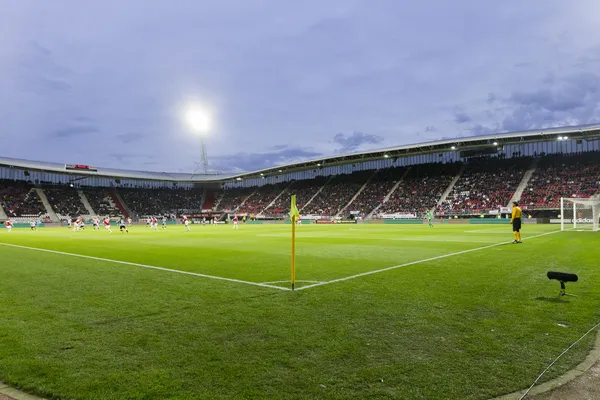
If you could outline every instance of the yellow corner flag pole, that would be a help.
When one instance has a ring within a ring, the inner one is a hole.
[[[291,266],[291,282],[292,290],[296,289],[295,288],[295,242],[296,222],[299,216],[299,212],[296,205],[296,195],[292,195],[291,198],[290,216],[292,227],[292,243]]]

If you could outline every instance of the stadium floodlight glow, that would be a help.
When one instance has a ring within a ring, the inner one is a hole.
[[[277,171],[280,173],[283,171],[280,169]]]
[[[200,107],[193,105],[188,106],[185,114],[186,120],[191,129],[200,134],[205,134],[209,132],[210,126],[210,119],[208,113]]]
[[[205,139],[211,127],[211,122],[209,113],[207,109],[196,103],[188,103],[183,109],[183,118],[190,130],[191,130],[200,137],[201,145],[201,163],[204,174],[207,174],[209,170],[209,163],[206,148]]]
[[[317,163],[317,167],[318,165],[320,168],[321,164],[322,163]]]
[[[498,144],[497,140],[496,142],[495,140],[493,143],[494,146],[497,146]]]
[[[563,136],[563,140],[567,140],[568,138],[568,136]]]
[[[236,179],[237,181],[241,181],[243,179],[241,177],[237,177]]]
[[[264,173],[260,173],[260,176],[264,176]]]
[[[384,158],[389,158],[390,156],[388,154],[384,154]]]
[[[451,150],[455,150],[456,148],[457,147],[453,145],[452,147],[451,145]]]

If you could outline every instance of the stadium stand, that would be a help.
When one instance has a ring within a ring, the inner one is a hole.
[[[221,211],[233,211],[237,209],[246,198],[255,192],[258,188],[252,187],[248,188],[232,188],[224,191],[220,199],[217,203],[217,209]]]
[[[382,214],[408,213],[420,216],[428,210],[434,209],[459,171],[463,169],[448,196],[436,209],[439,215],[468,215],[485,214],[508,204],[527,171],[531,169],[531,179],[518,190],[525,188],[520,200],[522,208],[532,210],[559,209],[561,197],[586,198],[600,192],[600,151],[572,154],[536,155],[535,160],[526,157],[469,159],[467,163],[437,163],[359,171],[344,175],[322,176],[312,179],[265,185],[261,187],[230,188],[220,191],[216,188],[208,190],[175,188],[151,189],[86,187],[82,189],[95,213],[114,217],[124,214],[124,206],[118,201],[119,195],[127,209],[140,216],[191,213],[212,207],[215,211],[236,212],[240,214],[259,215],[266,218],[284,218],[288,215],[291,194],[297,194],[297,203],[302,215],[334,216],[345,207],[339,216],[346,217],[354,210],[364,218],[376,209],[378,217]],[[30,181],[0,180],[0,205],[10,218],[26,218],[39,217],[47,212],[36,191],[41,187],[54,211],[60,216],[76,216],[89,214],[76,189],[69,186],[41,182],[37,189]],[[398,186],[384,204],[384,199],[394,186]],[[349,207],[348,202],[355,196],[353,201]]]
[[[408,213],[423,214],[428,210],[433,209],[442,195],[458,172],[463,163],[432,164],[422,164],[411,167],[406,177],[389,199],[381,208],[379,214]]]
[[[520,201],[523,208],[531,209],[560,208],[560,197],[587,198],[600,191],[600,152],[589,152],[580,154],[566,155],[546,155],[541,158]]]
[[[291,184],[287,181],[286,183],[271,185],[266,185],[259,187],[253,195],[236,211],[241,214],[258,214],[267,208],[271,203],[274,200]]]
[[[492,210],[496,210],[507,205],[528,168],[531,164],[531,158],[502,159],[494,158],[485,158],[471,161],[454,186],[448,197],[437,209],[438,214],[448,215],[463,214],[479,214]]]
[[[291,195],[295,194],[297,198],[297,207],[301,210],[305,204],[309,201],[326,182],[328,178],[322,177],[318,177],[314,179],[298,181],[293,181],[286,192],[276,199],[271,206],[262,215],[268,218],[284,218],[288,215],[290,207],[290,201]]]
[[[184,189],[180,188],[166,189],[132,189],[119,189],[119,193],[126,205],[130,209],[135,213],[139,215],[150,215],[177,214],[200,211],[202,209],[203,195],[202,189]]]
[[[405,172],[407,168],[397,167],[392,168],[380,169],[372,178],[350,206],[345,212],[355,211],[359,212],[358,216],[364,217],[374,210],[378,205],[382,203],[385,197]]]
[[[373,171],[359,171],[351,174],[347,174],[335,176],[330,182],[325,185],[323,189],[307,206],[302,209],[302,214],[311,215],[334,216],[344,207],[366,182],[373,173]]]
[[[204,204],[202,205],[202,209],[205,210],[211,210],[215,208],[217,199],[218,198],[219,190],[211,188],[207,188],[205,191],[204,196]]]
[[[88,214],[87,210],[86,210],[76,189],[69,186],[61,185],[55,185],[51,186],[44,186],[43,190],[49,202],[53,209],[61,218],[67,216],[73,217]]]
[[[9,218],[23,217],[38,216],[46,213],[45,208],[40,199],[35,191],[33,184],[24,181],[0,180],[0,203]]]
[[[87,188],[83,190],[92,208],[97,215],[104,216],[114,217],[121,216],[122,212],[118,208],[113,199],[112,189],[102,188]]]

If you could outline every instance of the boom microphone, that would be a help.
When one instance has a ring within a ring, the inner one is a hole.
[[[566,294],[565,282],[577,282],[579,277],[575,274],[559,272],[549,271],[548,270],[547,275],[548,279],[553,280],[558,280],[561,285],[561,290],[559,294],[561,296],[567,295]]]

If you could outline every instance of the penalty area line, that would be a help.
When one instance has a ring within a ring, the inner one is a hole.
[[[404,267],[428,262],[477,251],[483,250],[508,244],[511,242],[503,242],[461,251],[424,259],[414,261],[403,264],[357,274],[324,282],[316,283],[297,288],[296,291],[309,289],[310,288],[321,286],[333,283],[341,282],[375,274],[392,270]],[[523,240],[527,240],[560,232],[562,231],[559,230],[523,238]]]
[[[286,291],[291,291],[291,288],[282,287],[268,284],[241,280],[233,278],[229,278],[210,275],[192,272],[173,269],[136,263],[84,255],[53,250],[5,243],[0,243],[0,245],[17,248],[37,251],[88,259],[113,263],[144,268],[193,276],[236,283],[281,290]]]

